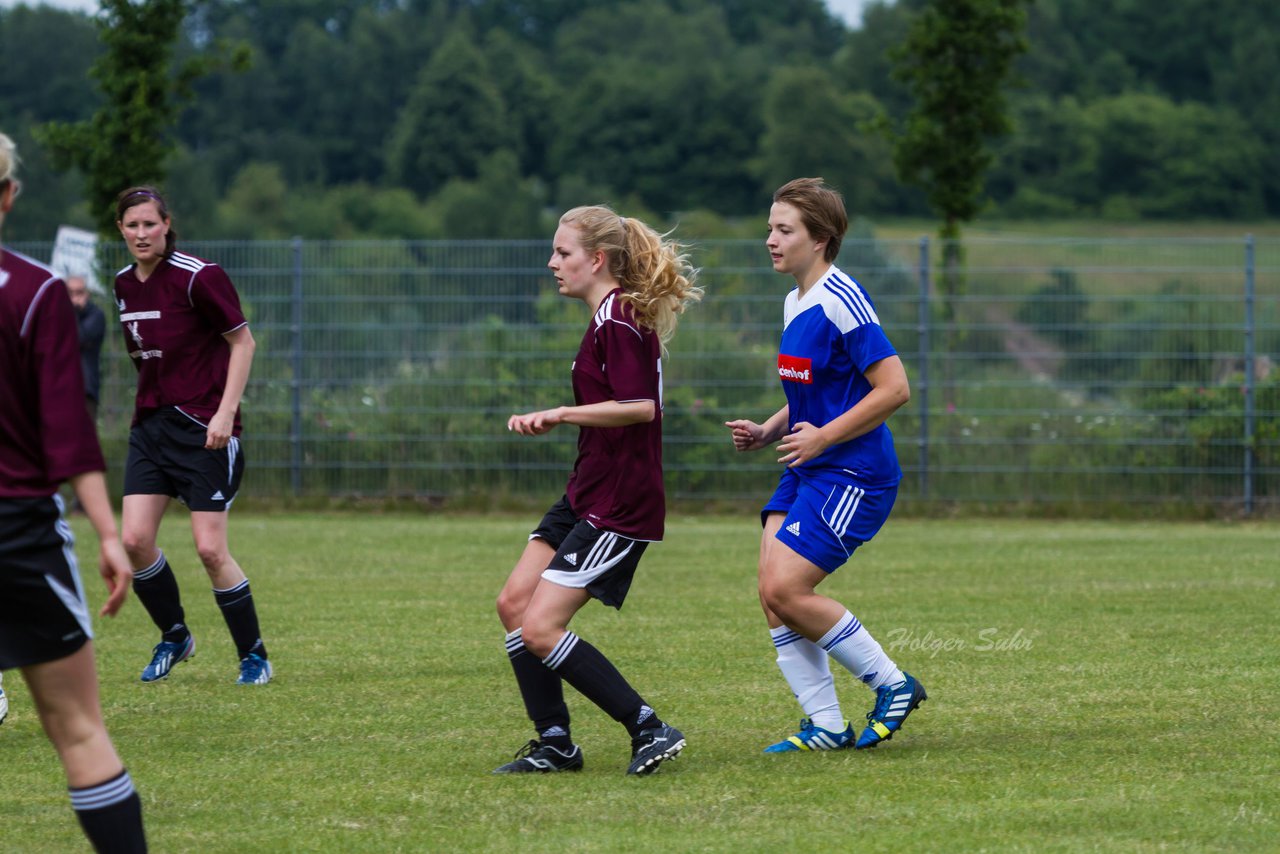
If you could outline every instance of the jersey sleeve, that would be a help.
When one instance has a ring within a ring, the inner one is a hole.
[[[602,326],[605,375],[615,401],[626,402],[650,400],[657,406],[659,402],[657,354],[648,339],[652,337],[652,333],[644,333],[625,316],[612,318]]]
[[[247,324],[236,289],[225,271],[217,264],[209,264],[201,269],[196,275],[192,283],[190,295],[192,304],[209,322],[213,329],[224,335]]]
[[[81,368],[77,327],[73,309],[64,284],[56,279],[51,285],[44,288],[33,307],[32,325],[30,330],[33,361],[39,380],[39,413],[41,440],[47,475],[53,481],[60,482],[89,471],[104,471],[106,467],[94,425],[89,417]]]
[[[850,330],[844,337],[846,346],[852,360],[860,372],[864,373],[868,367],[883,359],[897,354],[879,323],[864,323]]]

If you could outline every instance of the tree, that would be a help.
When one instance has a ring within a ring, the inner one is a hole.
[[[556,132],[550,151],[551,173],[582,176],[588,183],[612,187],[618,196],[633,192],[646,206],[667,213],[704,206],[721,212],[741,212],[759,203],[757,186],[746,167],[760,133],[756,89],[741,68],[730,62],[734,47],[720,11],[708,7],[681,14],[654,0],[588,12],[558,33],[553,51],[564,82],[564,95],[551,118]],[[626,49],[600,55],[601,44],[625,44]]]
[[[1264,211],[1263,182],[1267,154],[1265,144],[1235,112],[1195,103],[1176,104],[1158,95],[1129,94],[1095,102],[1085,113],[1086,122],[1097,143],[1094,180],[1107,197],[1128,201],[1139,215],[1164,218],[1193,216],[1218,219],[1259,217]]]
[[[963,250],[960,240],[960,223],[970,221],[980,209],[983,198],[984,176],[991,163],[989,141],[1010,131],[1002,90],[1015,58],[1027,49],[1023,34],[1028,0],[929,0],[911,22],[905,42],[893,51],[894,76],[906,83],[915,101],[895,142],[895,164],[903,181],[923,188],[933,211],[942,219],[939,235],[943,244],[942,307],[949,348],[956,343],[950,332],[955,316],[955,302],[963,290]],[[944,373],[944,386],[951,404],[952,384]],[[951,369],[952,360],[944,360],[944,370]]]
[[[170,58],[191,0],[102,0],[96,27],[106,52],[93,64],[89,75],[96,80],[105,100],[89,120],[72,123],[54,122],[42,127],[38,137],[51,148],[57,168],[79,167],[86,176],[88,205],[98,228],[106,235],[114,230],[113,202],[119,191],[133,184],[162,182],[165,176],[165,163],[174,146],[171,129],[176,117],[178,102],[188,95],[191,83],[210,67],[207,54],[191,58],[174,75]]]
[[[776,187],[799,175],[819,175],[841,192],[849,209],[860,213],[887,210],[894,180],[891,152],[884,138],[863,128],[883,113],[881,106],[867,93],[839,91],[834,79],[821,68],[782,68],[775,72],[766,88],[763,101],[764,132],[760,140],[757,172],[767,188]]]
[[[465,27],[458,27],[429,60],[396,121],[388,151],[388,171],[392,181],[409,188],[424,197],[438,191],[452,178],[473,179],[479,174],[480,164],[492,153],[512,146],[512,131],[507,122],[506,107],[500,91],[491,78],[488,64]]]

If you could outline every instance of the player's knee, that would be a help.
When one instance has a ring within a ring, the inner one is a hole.
[[[504,588],[499,594],[496,601],[496,611],[503,625],[509,632],[520,626],[524,608],[526,603],[523,598],[514,596],[511,592]]]
[[[782,579],[767,574],[760,577],[759,584],[759,593],[761,602],[767,612],[771,612],[785,620],[791,612],[791,605],[796,599],[796,590]]]
[[[122,533],[121,540],[126,553],[134,567],[144,567],[148,565],[155,559],[157,550],[154,536],[147,536],[140,533],[126,528]]]
[[[196,551],[200,561],[206,570],[211,576],[219,574],[231,559],[225,545],[216,542],[212,543],[196,542]]]
[[[545,659],[552,651],[563,630],[547,625],[533,622],[522,627],[522,638],[525,648],[537,657]]]

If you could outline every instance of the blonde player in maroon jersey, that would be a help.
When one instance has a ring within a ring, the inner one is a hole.
[[[621,217],[605,206],[578,207],[562,215],[548,264],[563,296],[584,301],[592,316],[571,370],[574,405],[510,416],[506,427],[521,436],[539,436],[559,425],[578,426],[578,454],[563,497],[551,507],[532,534],[498,598],[497,611],[507,633],[506,648],[527,712],[538,735],[494,773],[540,773],[581,770],[583,752],[572,740],[562,679],[627,728],[633,750],[627,774],[648,775],[685,747],[685,736],[662,720],[602,653],[568,629],[569,620],[593,598],[620,609],[647,543],[662,539],[665,511],[661,450],[663,348],[686,305],[702,294],[693,284],[695,273],[678,247],[638,220]]]
[[[166,678],[174,665],[192,656],[196,641],[188,628],[176,578],[156,540],[161,521],[172,498],[180,498],[189,508],[194,543],[238,653],[240,685],[266,685],[273,677],[248,580],[228,548],[228,513],[240,485],[246,461],[241,446],[240,402],[249,377],[255,345],[233,284],[221,266],[175,250],[177,239],[166,202],[153,187],[131,187],[117,196],[117,225],[134,262],[116,275],[115,296],[127,352],[139,376],[124,479],[123,542],[135,570],[134,589],[162,636],[140,678],[147,683]]]
[[[89,614],[58,487],[69,480],[100,542],[100,571],[110,593],[99,615],[115,615],[126,597],[132,573],[118,534],[104,478],[105,463],[86,403],[73,308],[64,283],[49,268],[0,246],[0,669],[20,668],[35,700],[40,720],[64,767],[72,805],[87,837],[98,852],[144,852],[146,845],[139,797],[111,742],[102,717]],[[16,150],[10,138],[0,132],[0,226],[19,195]],[[30,849],[10,831],[4,840],[6,850]]]

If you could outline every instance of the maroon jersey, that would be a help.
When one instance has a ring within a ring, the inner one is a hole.
[[[53,271],[43,265],[7,249],[0,249],[0,498],[50,497],[64,480],[88,472],[105,470],[105,464],[94,426],[87,410],[79,353],[78,331],[73,308],[64,283]]]
[[[162,407],[174,407],[205,425],[218,410],[227,379],[231,348],[222,336],[246,325],[237,293],[227,274],[217,265],[177,251],[160,263],[145,282],[138,281],[135,264],[116,274],[115,295],[127,351],[139,373],[133,425]],[[241,431],[240,411],[236,409],[233,432],[237,437]]]
[[[634,539],[655,541],[662,539],[665,515],[665,498],[662,464],[662,397],[661,346],[657,335],[636,323],[630,304],[618,298],[623,289],[617,288],[602,301],[585,334],[571,371],[575,401],[579,406],[611,400],[619,402],[653,401],[656,417],[650,422],[610,428],[580,427],[578,442],[578,456],[566,490],[574,514],[600,528]]]

